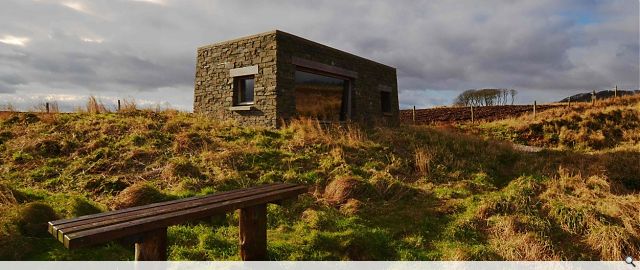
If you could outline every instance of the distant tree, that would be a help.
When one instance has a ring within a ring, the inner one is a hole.
[[[514,103],[514,100],[515,96],[517,93],[518,92],[514,89],[510,89],[509,92],[511,96],[511,105],[515,104]]]
[[[454,105],[459,106],[477,106],[477,98],[476,100],[475,94],[476,90],[474,89],[464,90],[461,94],[460,93],[454,102]]]
[[[454,103],[455,106],[485,106],[502,105],[506,105],[508,102],[509,95],[511,95],[512,104],[516,92],[512,89],[470,89],[464,91],[455,98]]]

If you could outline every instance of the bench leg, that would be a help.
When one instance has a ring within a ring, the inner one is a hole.
[[[239,221],[240,241],[240,255],[243,261],[255,261],[266,260],[267,248],[267,232],[266,228],[267,216],[266,217],[267,210],[266,204],[240,209]]]
[[[150,231],[144,234],[136,241],[135,246],[135,261],[166,261],[167,257],[167,228],[155,229],[157,230]]]

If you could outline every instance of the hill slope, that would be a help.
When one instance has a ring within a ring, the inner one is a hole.
[[[531,115],[525,115],[520,117],[476,125],[461,125],[462,129],[476,133],[481,133],[490,138],[507,140],[521,144],[558,149],[575,150],[584,152],[605,151],[612,149],[636,151],[640,151],[640,94],[616,99],[601,100],[594,106],[589,103],[574,103],[572,107],[560,106],[554,109],[539,113],[535,118]]]
[[[627,166],[640,163],[638,152],[616,151],[585,153],[568,151],[528,153],[515,150],[509,144],[427,127],[380,128],[365,130],[354,127],[321,127],[313,121],[299,121],[277,131],[239,127],[188,114],[169,112],[135,112],[119,114],[51,114],[10,113],[0,117],[0,259],[93,260],[113,260],[132,259],[131,245],[116,243],[71,252],[65,249],[44,231],[43,222],[60,217],[70,217],[153,202],[281,181],[308,184],[310,191],[293,204],[269,207],[269,257],[274,260],[315,260],[342,259],[365,260],[474,260],[617,259],[624,254],[639,252],[640,238],[638,185],[640,166]],[[176,260],[237,260],[237,215],[229,215],[169,228],[169,258]]]
[[[592,92],[585,93],[580,93],[563,99],[558,102],[564,103],[569,101],[576,102],[591,102],[592,98]],[[602,91],[596,91],[596,99],[601,100],[615,97],[616,93],[612,90],[606,90]],[[616,94],[620,97],[640,94],[640,90],[618,90]]]

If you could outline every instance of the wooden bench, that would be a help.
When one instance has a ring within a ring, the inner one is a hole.
[[[167,227],[188,221],[200,219],[240,209],[239,221],[240,241],[240,255],[243,260],[266,260],[266,203],[279,203],[284,200],[294,198],[308,190],[304,185],[278,183],[202,196],[157,203],[74,218],[52,221],[48,225],[49,232],[69,249],[94,245],[131,236],[135,242],[135,260],[166,260],[167,234]]]

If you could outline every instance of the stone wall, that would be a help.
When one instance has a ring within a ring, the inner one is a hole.
[[[194,99],[194,112],[204,114],[222,120],[233,120],[245,125],[272,127],[277,126],[276,103],[276,71],[275,67],[276,59],[276,31],[270,32],[215,44],[198,48],[197,53]],[[233,105],[233,78],[230,74],[230,70],[237,68],[247,67],[257,65],[259,73],[255,74],[254,103],[250,111],[235,111],[230,109]]]
[[[196,68],[194,102],[194,113],[202,113],[221,120],[233,120],[245,125],[253,126],[278,127],[282,122],[296,117],[294,94],[296,60],[317,64],[330,69],[336,69],[346,72],[352,78],[351,97],[351,121],[368,124],[381,123],[395,125],[399,123],[399,110],[396,72],[394,68],[280,31],[269,32],[198,48]],[[258,72],[255,76],[255,85],[254,104],[249,111],[238,111],[229,109],[233,106],[233,79],[230,73],[232,69],[254,66],[258,66]],[[391,91],[391,113],[383,115],[380,95],[381,91]]]
[[[295,117],[295,102],[294,97],[295,73],[296,67],[293,63],[296,58],[314,62],[326,66],[343,70],[347,72],[357,73],[357,77],[352,80],[351,94],[352,98],[351,107],[351,121],[367,124],[380,124],[395,125],[399,124],[399,108],[396,69],[361,57],[338,50],[285,32],[277,31],[277,86],[278,90],[277,99],[277,108],[279,117],[286,120]],[[382,90],[391,92],[391,113],[383,116],[380,93]]]

